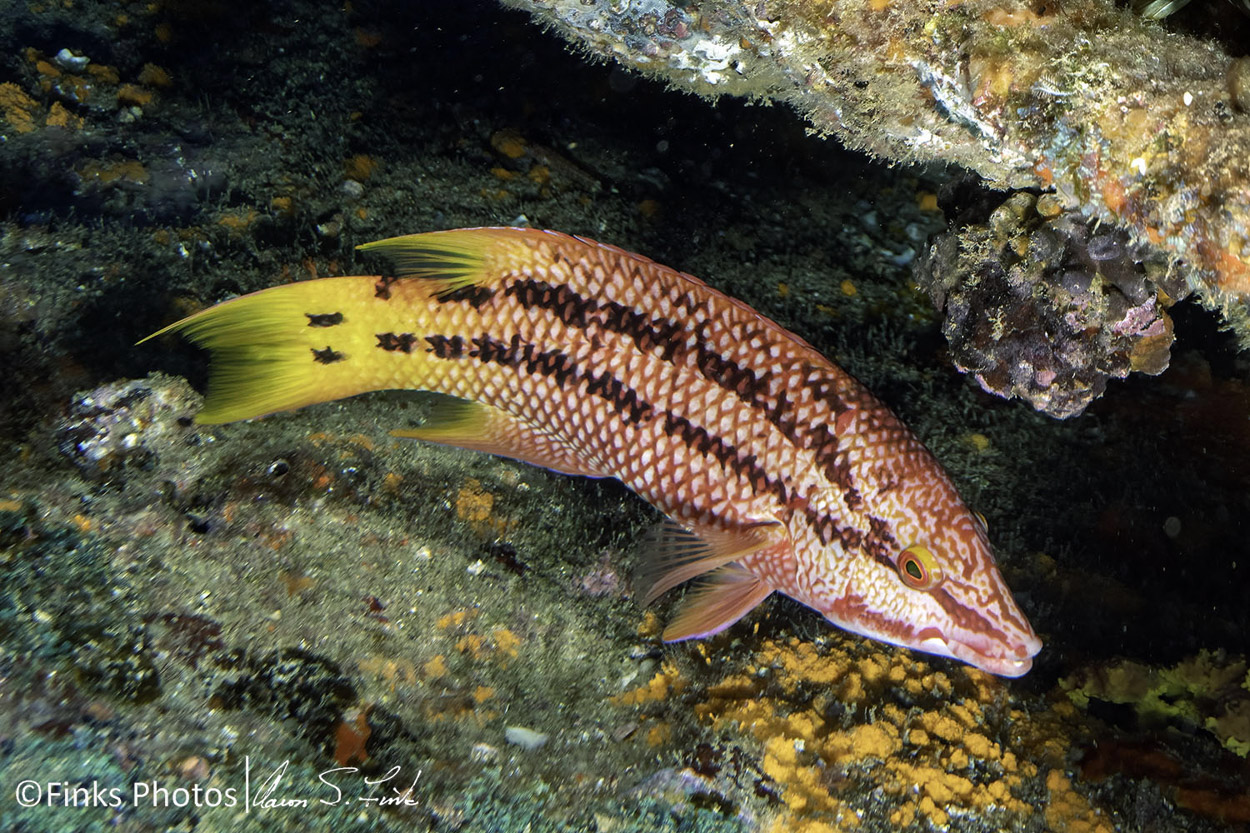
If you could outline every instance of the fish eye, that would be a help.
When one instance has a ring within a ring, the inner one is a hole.
[[[930,589],[942,581],[943,577],[941,569],[931,551],[922,545],[917,544],[907,547],[899,556],[897,566],[900,577],[905,584],[913,589],[924,590]]]

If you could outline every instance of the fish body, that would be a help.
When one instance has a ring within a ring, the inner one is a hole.
[[[574,475],[617,478],[672,519],[651,542],[645,601],[690,578],[705,577],[664,632],[667,641],[705,636],[730,626],[773,592],[783,592],[848,630],[880,640],[958,659],[1002,676],[1022,675],[1041,645],[999,574],[982,522],[966,507],[936,460],[897,418],[859,383],[790,332],[701,281],[621,249],[554,232],[485,227],[414,235],[364,245],[395,263],[394,275],[329,278],[283,285],[225,302],[167,327],[210,349],[214,360],[202,423],[228,422],[381,389],[423,389],[456,396],[424,426],[395,434],[503,455]]]

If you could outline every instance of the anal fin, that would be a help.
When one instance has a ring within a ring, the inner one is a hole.
[[[768,597],[774,589],[753,573],[738,564],[729,564],[715,570],[687,596],[675,618],[668,624],[662,635],[663,641],[670,642],[710,636],[721,631],[735,623]]]
[[[390,433],[395,437],[410,438],[494,454],[574,476],[599,477],[609,476],[595,470],[558,440],[495,407],[479,402],[441,396],[430,413],[425,424],[416,428],[394,430]]]

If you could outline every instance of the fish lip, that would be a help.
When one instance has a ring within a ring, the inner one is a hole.
[[[1016,678],[1024,675],[1033,667],[1033,657],[1042,649],[1041,641],[1031,634],[1021,636],[1018,647],[1013,648],[1002,642],[992,640],[980,634],[969,632],[953,637],[934,634],[915,647],[923,651],[952,658],[992,674],[1008,678]]]
[[[1006,678],[1017,678],[1023,676],[1031,670],[1034,661],[1031,656],[1023,658],[999,657],[982,657],[972,658],[964,660],[984,671]]]
[[[1022,646],[1023,656],[1018,652],[1009,652],[1004,646],[994,643],[988,644],[981,648],[968,642],[950,641],[946,646],[952,657],[989,673],[1008,678],[1015,678],[1023,676],[1033,667],[1033,657],[1041,650],[1041,641],[1034,637]]]

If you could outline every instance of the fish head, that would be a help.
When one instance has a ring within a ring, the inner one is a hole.
[[[846,569],[830,586],[832,596],[818,600],[817,608],[834,624],[861,635],[924,652],[953,658],[1002,677],[1018,677],[1029,671],[1042,643],[1017,605],[997,566],[983,520],[967,509],[942,476],[943,500],[934,508],[931,489],[925,498],[870,507],[863,529],[871,531],[841,544],[844,551],[836,557]]]

